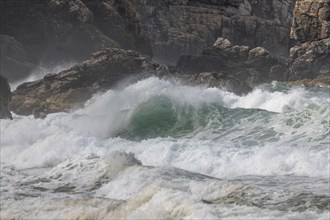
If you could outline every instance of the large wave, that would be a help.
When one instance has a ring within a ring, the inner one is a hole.
[[[105,93],[96,95],[81,109],[68,113],[51,114],[44,120],[18,116],[13,121],[3,120],[1,124],[1,161],[23,168],[54,166],[77,155],[86,155],[92,153],[102,156],[114,150],[134,152],[143,163],[148,165],[173,166],[218,177],[246,175],[301,175],[327,177],[329,172],[329,106],[330,102],[327,89],[308,89],[301,87],[292,87],[278,83],[261,86],[245,96],[240,96],[215,88],[191,87],[155,78],[149,78],[118,90],[112,90]]]

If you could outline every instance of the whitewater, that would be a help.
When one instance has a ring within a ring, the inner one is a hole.
[[[1,206],[0,219],[330,219],[330,88],[308,88],[275,82],[259,86],[247,95],[239,96],[221,89],[182,85],[177,82],[152,77],[96,95],[81,108],[73,110],[69,113],[57,113],[48,115],[45,119],[14,115],[14,120],[1,120]]]

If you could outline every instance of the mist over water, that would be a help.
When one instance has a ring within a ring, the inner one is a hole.
[[[54,64],[41,64],[36,68],[29,73],[26,77],[20,80],[15,81],[10,83],[10,86],[12,91],[16,90],[17,87],[23,83],[28,82],[32,82],[41,79],[47,74],[54,73],[58,73],[64,70],[68,69],[76,64],[78,62],[71,61],[67,61],[69,62],[65,62],[58,64],[59,63],[52,65]]]
[[[44,120],[35,119],[31,116],[15,116],[13,121],[1,120],[1,218],[32,218],[36,219],[53,218],[69,219],[76,218],[137,218],[141,219],[178,218],[242,218],[328,219],[330,200],[329,188],[330,158],[330,100],[328,88],[308,88],[277,83],[262,85],[243,97],[220,89],[187,86],[156,78],[148,78],[123,88],[96,95],[81,109],[68,113],[49,114]]]

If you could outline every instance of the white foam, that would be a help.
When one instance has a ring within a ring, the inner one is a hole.
[[[320,93],[298,88],[294,88],[281,92],[272,92],[259,87],[247,96],[240,97],[228,92],[213,88],[190,87],[154,78],[149,78],[117,91],[109,91],[104,94],[97,95],[87,103],[85,108],[69,113],[50,114],[45,120],[16,116],[13,121],[1,120],[1,161],[9,164],[13,164],[19,168],[45,167],[54,166],[77,155],[83,156],[94,153],[101,157],[114,150],[134,152],[142,162],[149,165],[166,166],[174,166],[189,170],[219,177],[246,175],[300,175],[328,177],[329,169],[329,138],[325,135],[329,133],[329,97],[324,96]],[[136,107],[153,97],[163,95],[180,104],[188,104],[192,106],[198,106],[204,103],[219,103],[229,107],[258,108],[281,112],[287,105],[291,111],[278,114],[269,115],[263,118],[247,118],[243,119],[224,134],[212,129],[197,133],[191,140],[185,139],[159,138],[135,142],[117,138],[103,139],[114,136],[118,130],[126,126],[132,113]]]

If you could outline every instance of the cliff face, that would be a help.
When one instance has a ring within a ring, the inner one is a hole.
[[[294,12],[294,16],[293,23],[291,31],[291,38],[299,42],[313,41],[322,39],[330,37],[330,0],[297,0]]]
[[[328,83],[330,76],[330,0],[297,0],[294,15],[294,20],[291,32],[291,37],[298,43],[290,49],[289,67],[289,79],[291,80],[312,79],[319,78]]]
[[[0,35],[5,36],[1,38],[1,45],[8,49],[1,49],[1,60],[5,67],[1,72],[11,81],[21,78],[25,78],[35,66],[42,65],[48,66],[63,62],[78,62],[87,59],[93,53],[108,47],[131,49],[139,51],[152,56],[148,39],[141,32],[139,16],[134,6],[127,0],[26,0],[22,1],[0,0],[1,8],[1,28]],[[13,56],[8,52],[12,50],[17,50],[18,46],[24,53],[24,60],[15,58],[14,61],[19,64],[23,68],[16,68],[13,64]],[[32,64],[27,67],[27,63]],[[7,39],[11,39],[10,43]]]
[[[151,45],[155,60],[172,64],[176,62],[181,54],[186,54],[197,55],[201,53],[202,49],[211,46],[218,37],[223,37],[229,39],[233,44],[253,47],[262,46],[278,56],[287,57],[288,53],[289,34],[292,21],[292,14],[294,6],[294,1],[290,0],[232,0],[234,1],[223,0],[132,0],[138,9],[141,15],[143,33],[149,37],[151,41]]]

